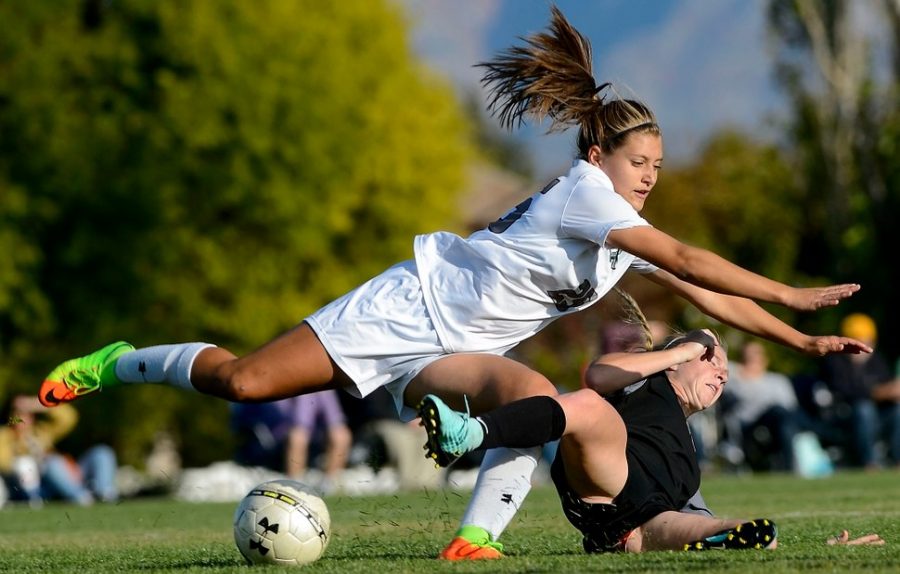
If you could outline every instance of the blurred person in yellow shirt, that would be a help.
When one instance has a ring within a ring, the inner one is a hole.
[[[24,500],[37,507],[47,500],[59,499],[83,505],[90,505],[96,500],[115,501],[118,497],[115,481],[116,457],[111,448],[105,445],[96,445],[87,450],[77,461],[70,456],[57,451],[54,446],[73,431],[78,421],[78,413],[70,404],[58,409],[45,409],[34,396],[18,395],[11,398],[3,412],[5,424],[0,430],[0,472],[8,486],[12,500]]]

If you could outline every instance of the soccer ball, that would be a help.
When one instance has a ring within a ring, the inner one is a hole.
[[[325,552],[330,536],[330,516],[324,501],[299,482],[287,480],[274,480],[257,485],[242,499],[235,512],[233,525],[235,542],[242,555],[251,564],[301,565],[315,561]]]

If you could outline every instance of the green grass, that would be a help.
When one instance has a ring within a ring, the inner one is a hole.
[[[638,555],[583,555],[579,536],[563,517],[551,486],[536,488],[504,537],[508,559],[486,563],[442,563],[433,558],[454,531],[468,495],[451,491],[360,498],[332,497],[326,499],[332,516],[332,540],[324,558],[305,568],[304,572],[386,574],[409,572],[634,572],[667,571],[716,572],[789,572],[900,571],[900,472],[844,473],[825,480],[801,480],[786,476],[708,477],[702,486],[708,502],[719,515],[743,518],[770,517],[778,522],[780,530],[780,548],[774,551],[746,551],[694,553],[661,552]],[[33,573],[70,572],[88,573],[101,572],[249,572],[231,539],[231,516],[235,504],[198,504],[159,499],[128,501],[116,505],[81,508],[65,505],[50,505],[39,511],[9,506],[0,511],[0,572]],[[882,547],[828,547],[823,540],[845,527],[855,534],[878,532],[888,543]],[[252,572],[285,571],[279,567],[253,568]]]

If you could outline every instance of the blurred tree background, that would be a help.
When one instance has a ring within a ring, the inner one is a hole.
[[[116,0],[0,2],[0,346],[0,401],[17,392],[34,392],[41,377],[58,362],[119,338],[141,345],[204,339],[244,353],[298,322],[311,311],[410,254],[413,235],[438,229],[464,230],[469,224],[456,206],[476,182],[468,182],[472,164],[488,163],[528,178],[531,174],[521,149],[484,122],[477,109],[413,56],[402,8],[390,0],[211,2]],[[688,165],[666,167],[644,215],[661,229],[778,280],[801,286],[853,280],[865,288],[842,307],[806,315],[771,309],[806,332],[835,333],[841,316],[856,309],[873,315],[881,327],[881,348],[892,358],[900,352],[900,334],[890,320],[899,315],[892,288],[897,282],[900,121],[898,105],[900,6],[891,0],[870,3],[891,29],[890,46],[878,45],[855,20],[849,0],[770,0],[768,13],[777,74],[791,105],[779,119],[783,140],[772,144],[729,129],[714,135]],[[113,391],[77,405],[84,419],[71,442],[76,447],[98,440],[113,443],[124,462],[139,464],[159,429],[175,434],[187,465],[197,465],[231,457],[227,403],[160,387]],[[618,305],[613,295],[592,311],[560,322],[519,348],[518,355],[563,386],[577,386],[581,367],[598,349],[596,333],[604,317],[615,317]],[[624,283],[651,316],[681,328],[709,322],[640,279]],[[783,369],[812,369],[814,364],[794,353],[772,349]],[[522,194],[536,192],[545,182],[533,182]],[[890,64],[879,67],[878,54],[889,54]]]
[[[768,9],[770,41],[775,63],[773,71],[787,98],[788,107],[775,119],[782,139],[775,143],[757,142],[752,136],[725,128],[713,135],[689,165],[666,165],[643,215],[659,228],[687,242],[707,248],[744,267],[792,285],[809,286],[848,282],[861,283],[862,290],[842,305],[812,313],[795,313],[773,305],[766,308],[806,333],[839,334],[840,319],[855,310],[872,315],[879,327],[878,347],[892,361],[900,355],[900,331],[894,322],[900,315],[900,305],[893,288],[900,283],[900,138],[900,4],[895,0],[861,3],[844,0],[769,0]],[[581,368],[599,348],[597,334],[602,322],[594,313],[562,319],[543,334],[521,345],[519,352],[552,379],[569,387],[578,384]],[[660,319],[677,329],[711,325],[709,320],[645,280],[628,278],[621,285],[638,299],[650,319]],[[817,361],[771,344],[772,368],[783,372],[817,374]],[[616,296],[610,294],[600,306],[601,317],[615,317],[621,308]],[[884,25],[884,35],[862,22],[860,11]],[[733,344],[742,341],[743,334],[719,327]]]
[[[467,122],[449,87],[411,56],[404,17],[392,2],[355,1],[164,2],[79,0],[0,3],[0,219],[0,249],[0,360],[3,392],[30,391],[54,363],[120,337],[140,346],[172,341],[209,340],[243,353],[299,322],[306,314],[410,254],[413,234],[456,225],[454,194],[464,186],[464,168],[473,152]],[[180,439],[186,461],[198,463],[230,457],[227,404],[161,388],[116,391],[78,405],[83,419],[75,439],[112,441],[126,462],[137,462],[157,429],[172,429]]]
[[[796,270],[799,275],[862,283],[863,290],[844,305],[823,314],[827,328],[836,326],[840,317],[857,310],[873,316],[880,328],[879,348],[895,359],[900,351],[900,330],[894,322],[900,315],[900,304],[893,288],[900,283],[900,260],[897,255],[900,238],[900,97],[900,3],[894,0],[860,4],[846,0],[772,0],[769,11],[770,25],[776,56],[775,71],[793,106],[784,126],[786,154],[801,193],[798,198],[802,205]],[[874,20],[882,23],[887,34],[879,36],[861,21],[860,10],[874,11]],[[805,317],[800,325],[821,325],[817,318]]]

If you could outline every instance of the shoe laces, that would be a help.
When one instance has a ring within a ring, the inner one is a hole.
[[[486,541],[488,542],[472,543],[482,547],[489,547],[497,550],[501,552],[503,551],[503,547],[502,543],[494,541]]]
[[[80,370],[75,370],[67,374],[63,379],[63,381],[67,388],[73,392],[77,397],[100,389],[101,385],[99,373],[99,369],[95,367],[90,369]]]
[[[464,393],[463,397],[465,408],[465,413],[456,412],[456,413],[460,418],[462,422],[462,426],[460,428],[464,434],[467,432],[468,422],[471,417],[470,413],[471,413],[467,397]],[[456,437],[458,441],[459,437]]]
[[[466,427],[471,413],[467,395],[463,394],[463,397],[465,409],[465,413],[456,413],[462,418],[463,424],[463,428]],[[454,458],[444,467],[448,470],[456,464],[464,455],[455,455]]]

